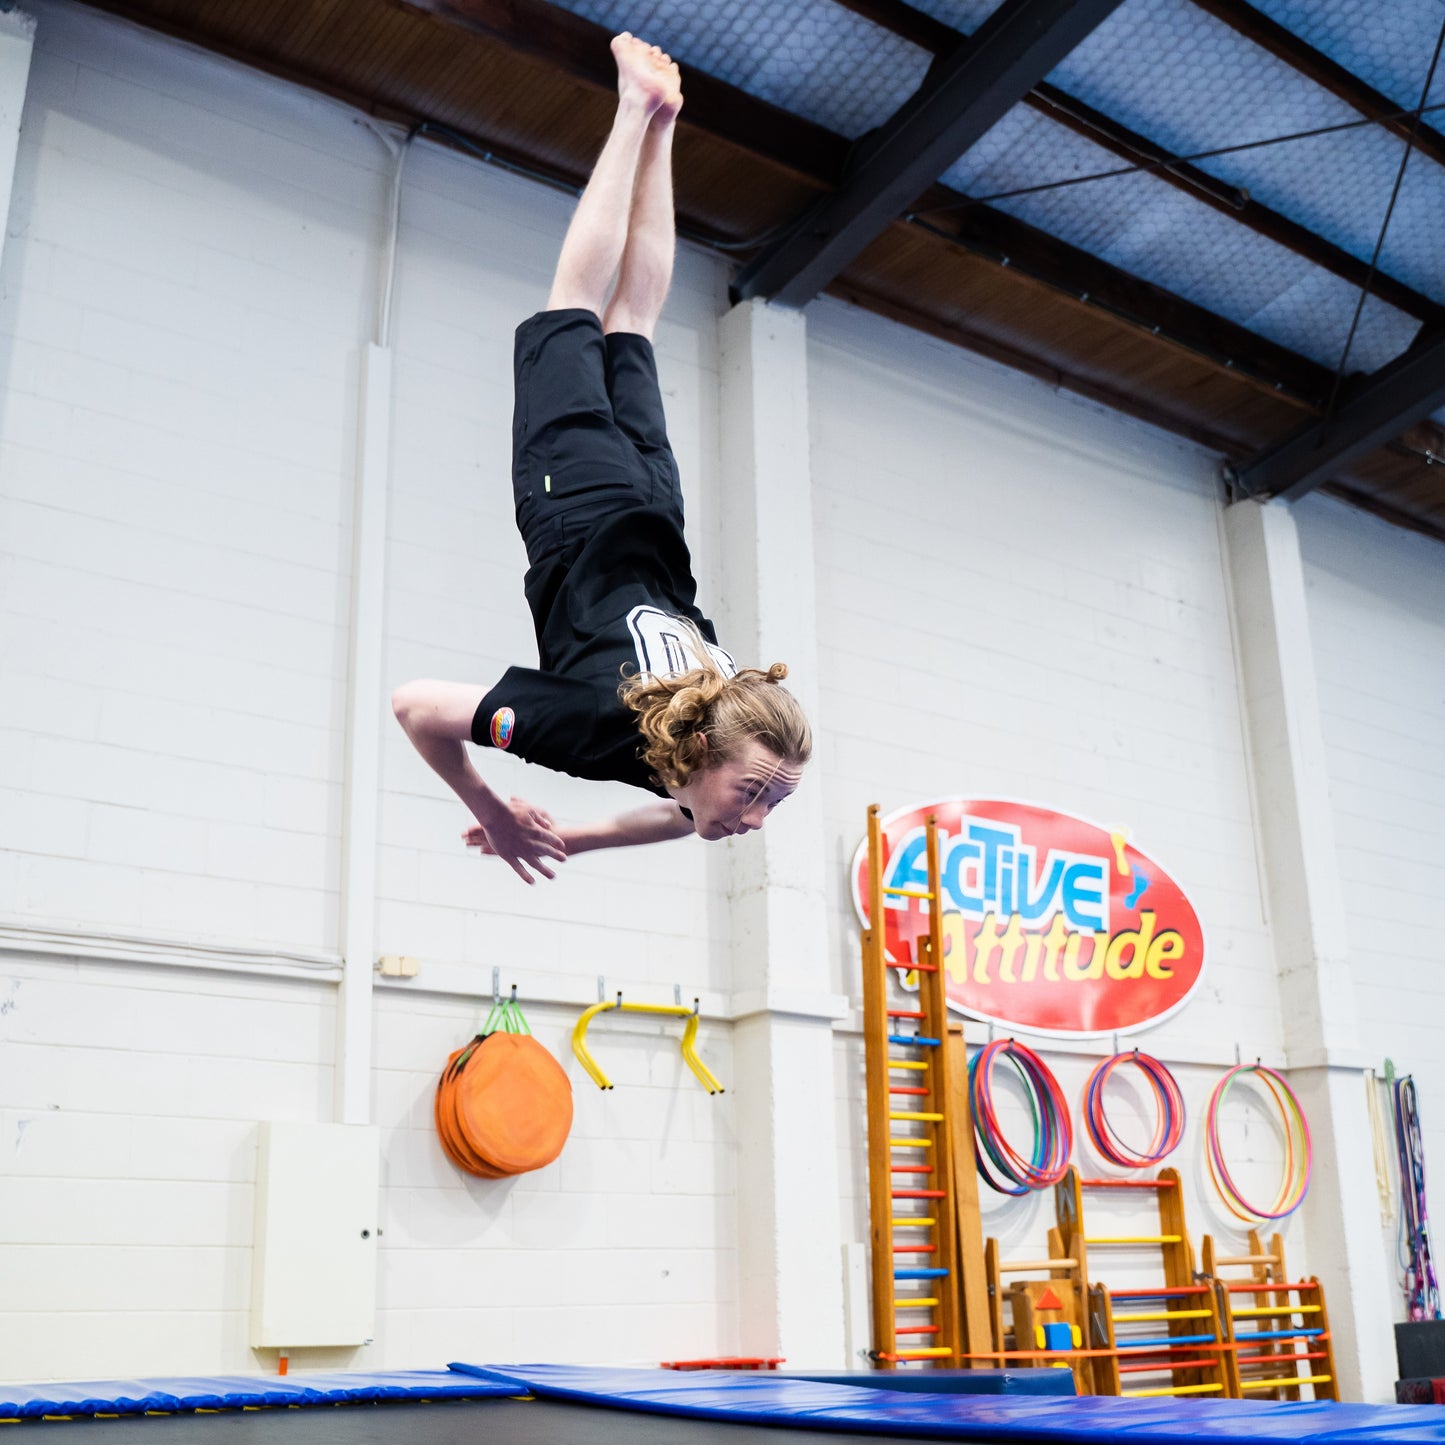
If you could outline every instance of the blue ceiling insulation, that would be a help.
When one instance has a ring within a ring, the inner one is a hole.
[[[1121,168],[1121,158],[1023,104],[1011,111],[942,177],[945,183],[1329,367],[1339,364],[1358,301],[1359,289],[1186,192],[1149,174],[1134,174],[1005,198],[1004,193]],[[1177,155],[1184,156],[1362,120],[1351,106],[1187,0],[1127,0],[1048,77],[1058,88]],[[851,138],[884,123],[920,85],[931,59],[926,51],[828,0],[559,0],[565,8],[614,30],[627,28],[667,47],[677,59]],[[1404,148],[1403,141],[1376,125],[1197,159],[1196,166],[1368,263],[1372,256]],[[1445,12],[1445,0],[1253,0],[1260,10],[1406,109],[1417,103]],[[1417,152],[1410,160],[1379,262],[1384,273],[1445,304],[1445,168]],[[1418,320],[1371,296],[1349,352],[1349,371],[1373,370],[1400,353],[1418,332]],[[910,0],[917,8],[966,34],[975,31],[997,7],[997,0]],[[1445,100],[1444,63],[1430,99]],[[1445,130],[1445,109],[1432,122]]]

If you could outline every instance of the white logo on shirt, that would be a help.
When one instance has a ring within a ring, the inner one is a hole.
[[[709,664],[699,653],[699,644],[705,649],[713,664],[728,677],[736,676],[737,668],[733,658],[722,648],[705,640],[693,625],[652,606],[638,605],[628,614],[627,623],[635,644],[640,672],[659,677],[672,677]]]

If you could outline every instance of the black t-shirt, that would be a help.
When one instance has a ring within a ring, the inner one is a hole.
[[[736,671],[732,658],[718,646],[714,626],[695,606],[696,587],[678,510],[669,502],[632,506],[601,517],[579,548],[529,570],[525,587],[537,627],[541,668],[510,667],[477,707],[471,730],[474,743],[502,748],[530,762],[588,780],[619,781],[668,797],[639,755],[642,742],[634,713],[617,697],[624,669],[666,677],[696,667],[695,642],[679,618],[697,628],[717,665],[729,676]]]

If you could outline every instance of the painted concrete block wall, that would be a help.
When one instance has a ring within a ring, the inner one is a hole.
[[[813,466],[818,532],[822,734],[837,987],[859,1000],[858,925],[845,880],[870,801],[889,809],[946,794],[1023,798],[1131,830],[1133,842],[1161,862],[1192,898],[1204,924],[1210,959],[1201,987],[1184,1011],[1137,1039],[1141,1047],[1175,1063],[1195,1118],[1179,1154],[1192,1233],[1233,1231],[1202,1174],[1197,1135],[1209,1089],[1239,1042],[1247,1057],[1283,1062],[1273,960],[1261,904],[1211,462],[1189,447],[936,342],[830,302],[810,313]],[[838,1041],[840,1177],[855,1240],[868,1238],[861,1038]],[[1276,1184],[1280,1157],[1267,1120],[1243,1101],[1228,1122],[1230,1157],[1262,1192]],[[1012,1246],[1042,1247],[1052,1200],[1003,1201],[983,1188],[986,1227]],[[1066,1049],[1029,1040],[1045,1054],[1076,1105],[1091,1065],[1111,1050],[1108,1042]],[[1292,1268],[1306,1263],[1300,1230],[1287,1229]],[[1015,1100],[1007,1118],[1026,1140],[1028,1121]],[[1117,1110],[1127,1120],[1130,1091],[1120,1088]],[[1121,1259],[1117,1277],[1147,1263]],[[987,1028],[973,1024],[970,1040],[984,1042]]]
[[[266,1364],[245,1347],[255,1120],[330,1118],[335,1021],[332,984],[33,956],[23,934],[75,932],[94,956],[160,939],[177,958],[240,947],[324,966],[338,950],[342,753],[358,357],[371,332],[390,172],[386,150],[346,108],[60,0],[42,2],[0,294],[0,927],[0,1247],[7,1251],[6,1313],[24,1325],[24,1349],[0,1349],[7,1378],[254,1369]],[[671,1003],[674,984],[716,1016],[727,1002],[726,856],[699,845],[575,859],[557,883],[535,891],[463,850],[461,811],[378,705],[384,748],[378,942],[422,958],[420,979],[377,992],[374,1112],[383,1130],[383,1240],[377,1341],[363,1352],[308,1354],[297,1366],[436,1363],[465,1352],[642,1361],[737,1348],[732,1097],[710,1101],[682,1067],[674,1028],[614,1023],[599,1051],[619,1087],[604,1096],[571,1064],[566,1032],[604,974],[610,988]],[[535,657],[508,494],[511,328],[542,301],[570,199],[419,144],[408,161],[397,291],[386,681],[428,675],[485,681]],[[494,964],[518,987],[538,1032],[578,1078],[576,1134],[558,1166],[531,1179],[478,1188],[445,1165],[428,1130],[431,1090],[448,1052],[477,1029]],[[715,318],[724,304],[720,269],[685,255],[657,347],[706,600],[717,535]],[[493,759],[499,780],[565,818],[587,818],[643,799]],[[700,1046],[731,1085],[730,1030],[707,1026]]]
[[[1402,532],[1329,498],[1311,496],[1297,510],[1344,897],[1361,1048],[1381,1073],[1386,1057],[1416,1078],[1427,1157],[1437,1179],[1445,1168],[1445,1062],[1441,1052],[1440,904],[1445,895],[1445,759],[1445,548],[1428,539]],[[1386,1247],[1393,1259],[1393,1230],[1387,1229]]]

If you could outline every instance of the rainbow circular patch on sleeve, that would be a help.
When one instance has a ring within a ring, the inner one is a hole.
[[[515,715],[511,707],[501,707],[493,713],[490,724],[490,734],[493,745],[501,749],[507,749],[512,739],[515,726]]]

